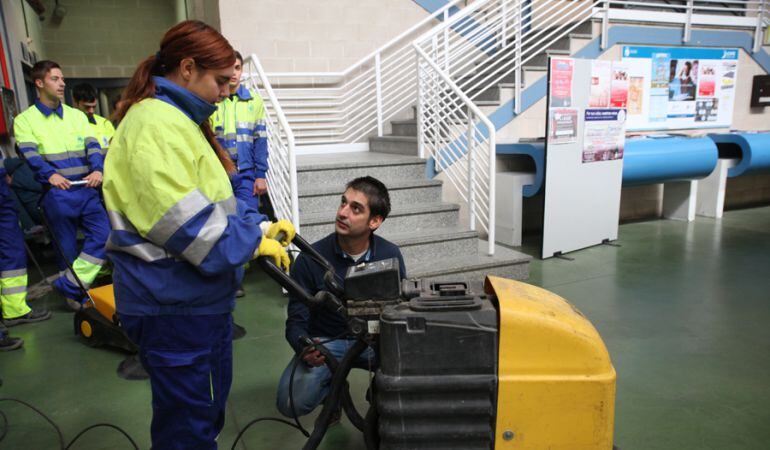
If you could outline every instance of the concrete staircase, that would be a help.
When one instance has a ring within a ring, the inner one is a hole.
[[[479,233],[460,226],[459,205],[441,202],[442,181],[428,180],[425,175],[425,161],[417,157],[417,119],[395,120],[390,122],[391,134],[369,139],[369,152],[299,156],[297,161],[301,233],[312,242],[334,231],[335,212],[345,183],[358,176],[371,175],[383,181],[391,191],[392,213],[377,232],[401,247],[409,276],[441,280],[462,279],[477,283],[489,274],[516,279],[527,279],[530,256],[497,245],[495,256],[486,256],[487,243],[479,239]],[[587,22],[528,61],[522,71],[522,90],[545,74],[548,56],[568,56],[574,51],[576,43],[586,42],[592,38],[591,22]],[[492,87],[470,93],[477,105],[493,109],[512,97],[517,79],[510,73]],[[485,63],[475,69],[486,76],[491,69]]]
[[[398,145],[409,145],[411,155],[389,153],[377,151],[376,139],[371,140],[374,151],[364,152],[297,156],[301,234],[312,242],[334,231],[335,212],[346,183],[357,176],[370,175],[383,181],[389,189],[392,207],[391,213],[377,233],[400,246],[409,277],[443,280],[466,280],[478,285],[489,274],[516,279],[528,278],[530,256],[498,246],[494,257],[486,256],[486,242],[479,239],[478,233],[460,226],[459,205],[441,202],[442,182],[425,178],[425,161],[417,157],[416,136],[401,136],[402,142]]]

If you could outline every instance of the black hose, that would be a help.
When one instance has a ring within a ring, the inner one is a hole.
[[[341,393],[348,375],[353,365],[353,361],[369,346],[364,340],[358,339],[354,344],[346,353],[339,365],[337,370],[333,375],[330,387],[330,392],[326,399],[322,410],[316,422],[318,425],[314,428],[313,432],[303,448],[303,450],[314,450],[319,446],[328,428],[331,417],[339,402]]]
[[[374,401],[375,396],[373,394],[372,398],[372,402],[366,415],[364,431],[364,439],[367,450],[379,450],[379,436],[378,432],[379,412],[378,412],[375,400]]]
[[[61,430],[56,423],[52,420],[44,413],[37,408],[30,404],[24,401],[13,398],[0,398],[0,402],[14,402],[25,406],[32,410],[38,414],[52,426],[56,432],[59,443],[59,448],[65,449],[65,443],[63,434]],[[6,435],[6,429],[2,435],[3,439]],[[6,417],[5,423],[8,423]]]
[[[116,430],[126,437],[132,445],[134,449],[139,450],[139,447],[136,443],[127,432],[116,426],[112,424],[106,423],[99,423],[90,426],[86,428],[76,435],[65,448],[65,450],[69,450],[76,441],[82,436],[89,431],[96,428],[103,427],[114,429]]]

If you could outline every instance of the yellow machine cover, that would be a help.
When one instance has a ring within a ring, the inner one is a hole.
[[[94,305],[100,314],[108,320],[116,323],[115,316],[116,311],[113,285],[109,284],[95,288],[89,290],[89,294],[94,301]]]
[[[613,436],[616,374],[603,341],[591,323],[576,308],[560,297],[543,289],[519,282],[491,276],[486,279],[485,291],[497,297],[500,311],[498,386],[495,449],[580,450],[596,449],[612,450]]]

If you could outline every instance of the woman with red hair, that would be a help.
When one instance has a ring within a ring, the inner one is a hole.
[[[289,261],[284,249],[295,233],[287,220],[271,224],[255,208],[234,198],[229,176],[236,171],[232,162],[215,138],[207,119],[217,108],[212,104],[229,93],[228,82],[233,72],[235,53],[227,40],[211,27],[199,21],[185,21],[169,29],[161,41],[159,52],[141,62],[124,93],[115,115],[120,123],[112,142],[105,166],[104,195],[112,228],[107,248],[115,267],[113,276],[117,311],[123,328],[140,348],[140,358],[150,376],[153,400],[152,445],[154,450],[177,449],[216,449],[215,439],[224,425],[225,405],[232,379],[232,313],[236,289],[242,278],[244,264],[256,256],[269,256],[287,270]],[[281,231],[286,236],[281,244],[273,238]]]

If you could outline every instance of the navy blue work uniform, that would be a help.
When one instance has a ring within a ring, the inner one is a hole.
[[[348,325],[344,317],[321,306],[309,307],[297,298],[290,296],[286,324],[285,337],[297,354],[287,366],[279,382],[277,398],[277,407],[281,413],[288,417],[292,416],[292,409],[289,399],[289,382],[294,361],[306,346],[300,339],[304,336],[325,341],[336,338],[326,344],[327,349],[339,360],[355,341],[348,333]],[[344,288],[344,278],[348,268],[362,262],[371,262],[394,258],[399,260],[401,280],[407,277],[404,261],[398,246],[377,235],[372,235],[369,248],[365,254],[355,261],[340,248],[335,232],[314,243],[313,247],[333,266],[338,283]],[[307,414],[317,407],[325,398],[331,381],[331,374],[326,366],[309,367],[300,362],[295,371],[293,393],[294,405],[293,412],[300,416]],[[291,276],[312,295],[321,290],[328,290],[324,281],[324,269],[307,255],[301,254],[297,259],[292,268]],[[354,368],[375,369],[377,365],[377,357],[372,349],[368,347],[354,364]]]

